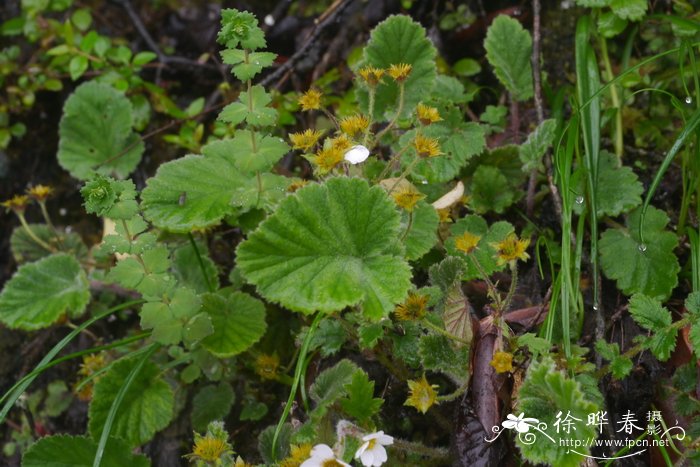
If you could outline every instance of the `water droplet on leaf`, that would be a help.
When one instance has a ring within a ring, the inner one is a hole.
[[[575,200],[576,204],[583,204],[584,200],[584,197],[579,195],[580,196],[577,196]]]
[[[693,100],[691,96],[686,96],[685,101],[687,105],[688,103],[688,105],[692,104]]]
[[[642,243],[642,244],[637,245],[640,252],[645,252],[647,249],[647,245]]]

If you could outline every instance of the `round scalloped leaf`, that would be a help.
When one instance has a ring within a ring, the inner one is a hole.
[[[235,292],[228,294],[224,291],[214,294],[203,294],[203,311],[211,317],[214,332],[203,339],[202,345],[213,354],[221,358],[227,358],[241,353],[260,340],[266,331],[265,308],[263,303],[249,295],[241,292]]]
[[[237,263],[244,277],[258,288],[261,295],[290,309],[307,313],[336,311],[361,302],[366,316],[377,319],[388,315],[397,303],[404,299],[410,286],[411,270],[403,257],[398,239],[400,234],[400,217],[393,203],[379,186],[370,188],[365,180],[333,177],[324,184],[310,184],[283,200],[276,211],[261,224],[237,249]]]
[[[54,435],[41,438],[33,444],[29,448],[24,454],[22,460],[22,467],[92,467],[97,449],[97,443],[85,436]],[[105,450],[100,467],[147,467],[151,465],[150,461],[143,455],[133,455],[130,448],[122,440],[111,438],[106,445]]]
[[[188,155],[182,158],[161,165],[155,176],[148,180],[148,186],[142,191],[142,205],[145,217],[159,228],[175,232],[189,232],[195,229],[201,229],[218,224],[223,217],[233,212],[232,200],[235,187],[246,183],[245,179],[230,159],[218,157],[205,157],[193,155]]]
[[[620,229],[608,229],[602,234],[599,245],[601,267],[607,277],[616,281],[619,289],[628,295],[640,293],[662,301],[668,298],[677,284],[680,266],[674,251],[679,239],[675,233],[665,230],[669,220],[665,212],[649,206],[644,223],[644,245],[642,245],[639,236],[639,223],[641,208],[635,209],[628,217],[626,230]]]
[[[156,432],[166,427],[172,419],[175,400],[174,394],[168,383],[161,377],[161,368],[150,362],[146,362],[124,395],[112,426],[111,435],[124,440],[132,447],[140,446],[153,438]],[[114,363],[102,378],[95,383],[94,396],[89,408],[89,431],[93,439],[99,439],[112,404],[121,387],[138,361],[138,358],[124,358]]]
[[[205,432],[209,423],[216,420],[222,420],[227,417],[235,400],[235,394],[230,384],[223,382],[217,385],[208,385],[200,389],[193,398],[191,418],[194,430],[201,432]]]
[[[208,157],[213,156],[233,159],[235,166],[242,172],[252,174],[261,171],[268,171],[290,150],[289,146],[279,137],[265,135],[247,130],[238,130],[233,138],[215,141],[202,148],[203,154]]]
[[[67,232],[61,231],[57,232],[46,224],[29,224],[31,231],[38,237],[46,243],[52,246],[58,250],[79,259],[85,258],[87,254],[87,248],[78,234],[74,232]],[[10,247],[15,261],[20,264],[33,261],[49,256],[51,253],[35,242],[22,226],[14,229],[10,239]]]
[[[494,69],[494,73],[499,80],[513,96],[518,101],[527,100],[533,96],[533,86],[531,61],[532,39],[529,32],[515,19],[505,15],[499,15],[492,23],[487,32],[484,44],[486,51],[486,58]]]
[[[133,171],[140,161],[144,146],[138,135],[132,131],[132,105],[128,99],[109,85],[92,82],[88,82],[78,87],[65,103],[59,131],[60,139],[57,157],[60,165],[75,177],[84,180],[89,178],[96,172],[106,175],[115,174],[123,179]]]
[[[85,273],[76,259],[66,254],[55,254],[35,262],[22,265],[8,282],[0,295],[0,322],[11,328],[33,330],[46,327],[54,323],[65,313],[75,317],[83,313],[90,299],[89,284]]]
[[[421,200],[416,206],[412,214],[411,226],[403,240],[406,250],[406,257],[410,260],[414,260],[418,259],[428,252],[437,243],[437,230],[439,226],[439,217],[435,208],[431,205]],[[402,232],[405,232],[409,222],[409,214],[406,212],[402,212]]]
[[[412,70],[405,84],[404,116],[410,114],[418,103],[427,96],[434,85],[436,77],[436,67],[435,63],[436,51],[422,26],[407,16],[401,15],[395,15],[388,18],[375,27],[371,34],[370,40],[364,50],[364,59],[360,66],[370,66],[387,69],[390,65],[404,63],[412,65]],[[378,116],[395,113],[399,92],[398,86],[390,77],[386,76],[376,90],[375,110],[374,114]],[[358,89],[358,96],[364,109],[367,109],[368,96],[366,88]]]

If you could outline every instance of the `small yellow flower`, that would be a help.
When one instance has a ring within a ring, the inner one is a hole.
[[[294,444],[290,446],[290,452],[289,456],[284,459],[280,462],[279,467],[298,467],[306,460],[311,456],[312,445],[308,443],[298,445],[294,445]]]
[[[396,82],[401,83],[406,81],[408,77],[412,70],[412,65],[404,63],[394,64],[389,67],[388,73]]]
[[[342,134],[338,136],[329,140],[330,144],[333,149],[338,151],[344,154],[348,150],[353,146],[352,141],[346,135]]]
[[[356,134],[364,132],[368,127],[370,123],[368,117],[361,115],[354,115],[354,116],[343,118],[340,122],[340,126],[342,131],[351,137],[354,137]]]
[[[27,190],[27,194],[34,199],[39,202],[43,202],[44,201],[53,194],[53,187],[43,185],[39,184],[41,185],[36,185]]]
[[[419,103],[416,109],[417,116],[419,120],[422,125],[428,125],[442,120],[437,108],[432,107]]]
[[[366,66],[357,71],[368,86],[373,87],[377,86],[381,80],[386,70],[370,66]]]
[[[447,223],[452,222],[451,214],[451,210],[448,206],[447,208],[437,209],[437,212],[439,216],[439,222],[442,223]]]
[[[529,256],[526,250],[530,243],[530,239],[519,239],[514,233],[510,233],[503,241],[491,244],[496,250],[497,265],[501,265],[519,260],[527,260]]]
[[[422,319],[425,315],[428,298],[426,295],[422,295],[410,292],[407,298],[402,304],[397,305],[394,311],[396,318],[402,321],[413,321]]]
[[[104,368],[107,364],[104,353],[97,353],[85,355],[78,371],[78,374],[83,380],[92,376],[100,370]],[[75,385],[74,390],[79,400],[88,401],[92,399],[93,389],[94,384],[102,377],[98,375],[93,377],[89,382],[80,386],[80,381]]]
[[[321,100],[322,94],[318,89],[311,88],[305,93],[299,97],[298,101],[301,106],[303,111],[307,111],[319,109],[321,106]]]
[[[287,192],[291,193],[295,192],[299,189],[309,184],[309,180],[299,180],[291,183],[287,188]]]
[[[439,144],[438,140],[434,138],[430,138],[419,134],[417,134],[414,140],[414,146],[419,156],[425,158],[429,158],[438,156],[442,154]]]
[[[499,351],[494,354],[493,358],[489,364],[496,370],[497,373],[513,372],[513,367],[512,363],[513,359],[513,355],[508,352]]]
[[[275,354],[271,355],[263,354],[256,358],[255,365],[255,371],[261,378],[266,379],[273,380],[277,378],[277,373],[279,366],[279,357]]]
[[[233,453],[231,446],[226,440],[207,435],[198,437],[195,441],[192,452],[189,456],[195,459],[210,463],[214,463],[220,460],[222,456],[229,455]]]
[[[0,203],[0,205],[8,210],[12,210],[16,213],[23,213],[30,201],[28,195],[15,195],[10,199]]]
[[[471,253],[472,251],[476,249],[481,237],[473,234],[469,232],[464,232],[463,234],[455,239],[455,247],[460,251],[467,254]]]
[[[244,461],[244,460],[242,457],[238,456],[233,466],[234,467],[253,467],[253,465]]]
[[[322,131],[308,129],[303,132],[299,133],[293,133],[289,134],[290,141],[292,142],[293,149],[300,149],[304,151],[309,151],[318,141],[322,134]]]
[[[343,161],[344,152],[332,146],[317,151],[314,161],[318,168],[319,173],[322,175],[328,173]]]
[[[411,184],[409,183],[403,185],[391,195],[397,205],[398,206],[408,212],[412,212],[417,202],[426,197],[425,195],[419,191]]]
[[[439,386],[435,385],[430,385],[424,374],[420,380],[409,380],[408,383],[410,393],[404,405],[411,406],[423,413],[426,413],[429,408],[437,402],[437,394],[435,390]]]

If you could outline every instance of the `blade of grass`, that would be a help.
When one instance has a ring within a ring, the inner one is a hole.
[[[52,361],[54,357],[82,331],[97,321],[113,313],[145,302],[142,300],[136,300],[124,303],[109,309],[84,322],[72,331],[51,349],[38,364],[35,369],[43,367]],[[0,401],[6,400],[5,404],[0,412],[0,422],[1,424],[17,400],[40,373],[40,372],[29,378],[28,378],[5,394]]]
[[[98,444],[93,463],[93,467],[99,467],[101,463],[109,436],[117,413],[120,405],[127,391],[140,372],[145,363],[161,345],[154,343],[147,347],[143,354],[129,374],[117,393],[108,413]]]

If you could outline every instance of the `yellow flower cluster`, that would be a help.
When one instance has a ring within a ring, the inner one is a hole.
[[[351,137],[363,132],[367,129],[370,123],[368,117],[361,115],[355,115],[349,117],[343,118],[340,122],[340,127],[343,132]]]
[[[294,444],[290,446],[290,452],[289,456],[284,459],[279,463],[279,467],[298,467],[311,456],[312,445],[308,443],[298,445],[294,445]]]
[[[530,239],[519,239],[515,233],[510,233],[503,241],[491,244],[496,250],[496,257],[498,266],[508,263],[513,263],[518,260],[526,261],[529,257],[529,255],[526,251],[530,243]]]
[[[412,212],[419,200],[426,198],[425,195],[419,191],[410,183],[407,183],[402,185],[399,189],[392,194],[392,198],[393,198],[398,207],[408,212]]]
[[[270,355],[265,354],[261,354],[256,358],[255,365],[255,371],[261,378],[271,380],[275,380],[278,376],[277,372],[278,372],[280,362],[279,358],[276,354]]]
[[[10,199],[2,202],[0,205],[8,210],[11,210],[17,213],[23,213],[29,203],[29,197],[26,195],[15,195]]]
[[[491,360],[490,364],[496,371],[498,373],[513,372],[513,366],[512,364],[513,360],[513,355],[508,352],[499,351],[494,353],[493,359]]]
[[[32,198],[39,202],[43,202],[44,201],[53,194],[53,188],[49,186],[44,185],[36,185],[27,190],[27,194]]]
[[[429,158],[438,156],[442,154],[439,144],[438,140],[434,138],[426,137],[420,134],[417,134],[414,139],[414,147],[420,157],[425,158]]]
[[[366,66],[358,70],[360,76],[368,86],[373,87],[377,86],[380,82],[386,70],[370,66]]]
[[[455,247],[460,251],[467,254],[471,253],[472,251],[476,249],[481,237],[473,234],[469,232],[464,232],[463,234],[455,238]]]
[[[388,70],[388,73],[396,82],[401,83],[405,82],[408,78],[412,70],[412,65],[404,63],[400,63],[398,64],[392,64]]]
[[[419,103],[416,109],[416,112],[418,119],[422,125],[429,125],[436,122],[441,121],[442,119],[437,108],[424,105],[425,104]]]
[[[322,131],[308,129],[303,132],[297,133],[292,133],[288,135],[292,144],[293,149],[300,149],[304,151],[308,151],[314,146],[315,146],[322,134]]]
[[[312,88],[305,93],[299,97],[298,102],[301,106],[303,111],[307,111],[319,109],[321,108],[321,102],[322,94],[319,90]]]

